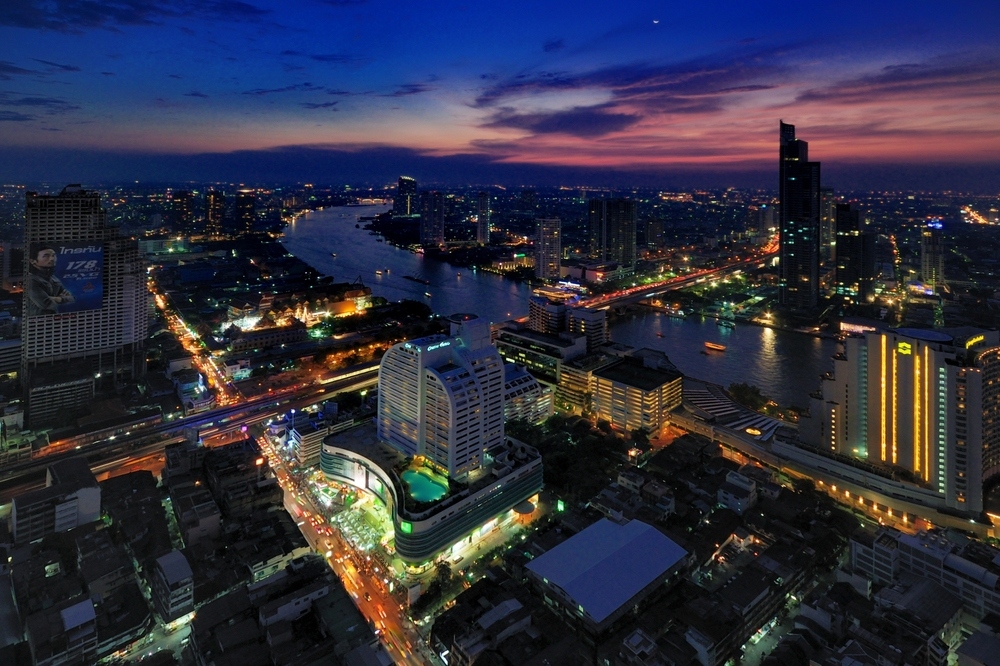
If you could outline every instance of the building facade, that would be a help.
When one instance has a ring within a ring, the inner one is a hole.
[[[944,284],[944,247],[942,237],[942,224],[938,221],[933,221],[928,223],[921,233],[921,280],[933,289]]]
[[[26,262],[26,280],[35,285],[25,291],[26,304],[22,332],[22,373],[28,423],[32,428],[65,422],[83,413],[97,388],[116,389],[145,375],[145,341],[148,327],[149,305],[145,265],[135,240],[121,237],[117,229],[107,225],[99,194],[70,184],[57,197],[27,192],[25,233],[26,255],[35,250],[37,256]],[[71,271],[78,294],[51,296],[56,288],[52,276],[61,273],[65,277]],[[52,268],[38,265],[48,251]],[[44,295],[37,299],[32,296],[33,290]]]
[[[824,379],[819,396],[813,399],[810,421],[800,431],[809,442],[834,454],[866,461],[886,470],[901,470],[914,483],[937,495],[947,508],[975,514],[983,509],[982,482],[1000,471],[1000,421],[996,420],[1000,395],[1000,353],[998,332],[975,329],[958,329],[952,332],[903,328],[846,338],[843,351],[834,358],[834,372]]]
[[[490,235],[492,231],[490,200],[488,192],[479,192],[477,196],[477,243],[481,245],[488,245],[490,241]]]
[[[489,324],[475,315],[461,314],[452,316],[451,336],[435,335],[395,345],[384,356],[380,365],[379,378],[378,437],[407,455],[424,456],[452,478],[462,478],[478,470],[486,453],[504,442],[503,411],[504,369],[500,355],[491,342]]]
[[[818,304],[821,230],[820,215],[820,163],[808,161],[808,143],[795,138],[795,126],[781,122],[780,127],[779,172],[779,219],[780,295],[781,303],[793,310],[810,310]]]
[[[221,191],[215,190],[207,190],[205,197],[205,233],[211,237],[219,237],[222,233],[225,214],[225,196]]]
[[[535,276],[540,279],[548,281],[556,281],[560,278],[561,260],[561,223],[559,218],[541,218],[536,220],[535,259]]]
[[[635,202],[625,199],[595,199],[589,201],[589,237],[590,257],[602,263],[613,262],[624,268],[633,269],[636,261],[636,239],[637,217]]]
[[[849,204],[838,204],[834,207],[835,226],[836,230],[834,250],[836,265],[834,293],[864,302],[874,295],[875,265],[875,235],[864,231],[862,224],[860,211]]]
[[[393,205],[393,211],[396,216],[411,216],[417,214],[417,183],[414,178],[407,176],[400,176],[398,180],[397,193]]]
[[[443,193],[436,191],[422,192],[420,198],[420,243],[424,246],[439,246],[444,244],[445,240],[444,234],[445,224],[445,201]]]

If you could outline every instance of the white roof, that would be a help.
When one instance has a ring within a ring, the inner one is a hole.
[[[624,525],[619,525],[607,519],[602,519],[529,563],[527,568],[550,584],[559,587],[596,622],[600,623],[656,579],[662,577],[687,555],[686,551],[655,528],[638,520],[633,520]]]

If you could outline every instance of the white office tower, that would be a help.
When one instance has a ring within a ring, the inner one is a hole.
[[[29,426],[61,425],[86,412],[97,388],[114,390],[143,376],[145,368],[144,344],[148,328],[149,296],[146,284],[146,270],[135,240],[121,237],[117,229],[107,225],[99,194],[70,184],[57,196],[26,193],[24,318],[22,330],[22,365]]]
[[[491,342],[489,322],[469,313],[451,316],[451,336],[434,335],[394,345],[384,356],[380,364],[379,381],[378,437],[407,455],[421,455],[447,472],[450,478],[462,479],[474,473],[483,465],[485,453],[504,445],[504,362]]]
[[[969,328],[946,331],[903,328],[845,339],[843,352],[834,357],[834,372],[824,377],[821,394],[814,397],[808,422],[802,422],[802,439],[832,453],[862,459],[936,494],[948,508],[973,513],[982,511],[982,482],[1000,471],[1000,354],[1000,333]]]

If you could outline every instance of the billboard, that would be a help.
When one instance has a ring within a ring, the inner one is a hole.
[[[26,317],[41,315],[69,313],[102,308],[103,295],[103,244],[99,241],[78,241],[62,243],[31,242],[26,258],[28,266],[24,287]]]

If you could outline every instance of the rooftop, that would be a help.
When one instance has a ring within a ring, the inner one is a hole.
[[[652,391],[670,382],[682,378],[678,372],[645,366],[641,360],[624,359],[614,364],[594,372],[595,376],[614,382],[637,388],[646,391]]]
[[[602,519],[529,563],[526,568],[550,584],[559,587],[597,623],[604,620],[656,579],[662,577],[689,553],[650,525],[637,520],[620,525],[606,519]]]
[[[174,550],[157,559],[156,562],[163,572],[167,583],[171,585],[192,577],[193,575],[191,568],[187,560],[180,551]]]

